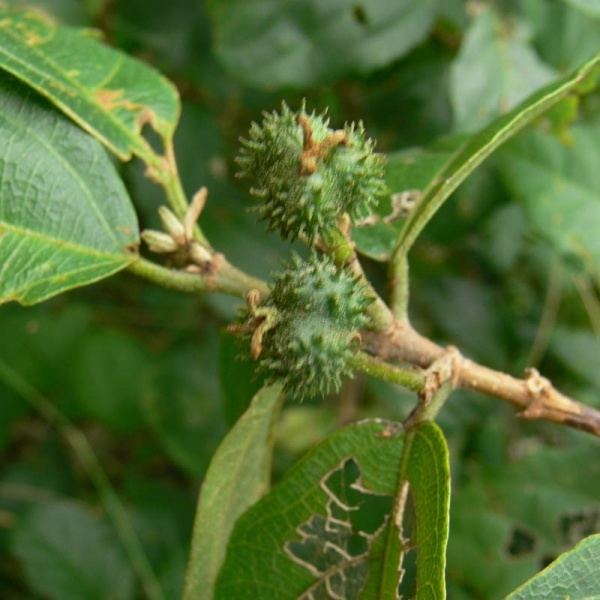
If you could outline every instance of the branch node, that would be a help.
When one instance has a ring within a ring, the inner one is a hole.
[[[426,420],[433,420],[452,391],[459,385],[461,367],[463,358],[457,347],[449,346],[444,350],[443,354],[432,363],[425,373],[425,382],[423,388],[419,393],[419,400],[417,405],[405,421],[404,425],[407,430]]]
[[[425,385],[420,395],[421,398],[424,403],[429,403],[431,399],[441,388],[444,384],[450,384],[451,389],[456,389],[460,380],[460,370],[463,358],[458,348],[452,346],[448,346],[440,357],[434,361],[426,371],[426,376]]]
[[[531,400],[524,410],[520,414],[521,417],[529,419],[535,419],[543,417],[546,412],[547,404],[551,399],[551,395],[553,387],[550,381],[541,375],[537,369],[533,368],[529,368],[525,370],[524,379],[528,394]]]

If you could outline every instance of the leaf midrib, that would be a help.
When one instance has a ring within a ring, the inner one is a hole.
[[[0,232],[4,231],[25,237],[29,237],[50,245],[69,250],[77,253],[83,255],[106,259],[124,259],[127,263],[128,259],[132,261],[137,258],[137,254],[117,253],[113,253],[104,252],[88,246],[81,245],[56,237],[52,237],[45,233],[25,228],[0,221]]]

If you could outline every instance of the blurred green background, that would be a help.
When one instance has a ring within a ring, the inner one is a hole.
[[[600,2],[589,0],[536,0],[464,3],[457,0],[206,0],[41,0],[36,4],[65,24],[98,28],[108,42],[156,66],[177,84],[184,104],[176,144],[181,172],[189,194],[206,184],[210,193],[202,227],[217,248],[243,269],[267,278],[291,249],[254,222],[248,193],[234,178],[237,140],[262,111],[277,108],[283,98],[295,108],[305,97],[310,108],[329,109],[334,124],[360,119],[385,153],[428,144],[447,133],[475,131],[548,81],[571,70],[600,49]],[[104,283],[73,292],[31,309],[10,305],[0,307],[0,359],[53,403],[90,441],[124,505],[169,598],[179,598],[197,493],[212,453],[260,384],[224,329],[238,303],[224,296],[184,297],[122,274]],[[411,256],[411,317],[419,330],[442,343],[453,343],[474,359],[518,375],[527,366],[537,366],[561,389],[600,408],[600,303],[597,266],[600,262],[600,109],[598,93],[583,97],[575,113],[570,109],[523,135],[488,161],[458,190],[419,240]],[[583,536],[600,531],[600,444],[590,436],[550,425],[524,422],[497,400],[461,392],[452,397],[439,418],[452,450],[453,498],[448,565],[449,599],[498,599]],[[62,433],[0,378],[0,598],[141,598],[138,584],[107,513],[107,506]],[[342,423],[370,416],[402,419],[415,401],[410,394],[358,377],[327,401],[285,406],[276,449],[276,479],[315,442]],[[163,201],[160,190],[144,177],[143,166],[135,161],[120,167],[143,227],[158,227],[156,209]],[[366,268],[376,284],[384,286],[385,266],[367,259]]]

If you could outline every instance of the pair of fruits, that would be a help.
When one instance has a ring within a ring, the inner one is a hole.
[[[362,125],[348,125],[342,130],[332,130],[323,115],[294,113],[284,104],[281,113],[267,113],[262,124],[252,124],[249,139],[242,141],[242,150],[237,160],[241,176],[252,181],[251,193],[261,201],[257,208],[261,220],[267,221],[269,230],[276,230],[286,239],[304,238],[310,245],[317,245],[337,228],[340,218],[345,214],[352,220],[366,218],[385,192],[383,155],[374,153],[374,143],[366,137]],[[283,382],[285,390],[298,399],[323,395],[339,390],[343,376],[351,374],[350,360],[359,344],[358,330],[368,323],[364,312],[372,300],[365,286],[344,267],[336,266],[329,257],[314,252],[308,260],[294,259],[282,273],[276,276],[272,292],[255,315],[249,315],[260,329],[259,367],[270,379]]]

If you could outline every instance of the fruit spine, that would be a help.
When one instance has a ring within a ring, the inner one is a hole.
[[[292,112],[284,102],[281,112],[265,113],[262,125],[253,123],[249,133],[249,139],[242,140],[242,148],[237,160],[240,169],[238,176],[252,180],[251,194],[261,201],[257,209],[261,219],[267,222],[269,230],[279,231],[286,240],[304,237],[311,243],[335,226],[340,216],[346,213],[354,220],[367,217],[387,189],[383,179],[385,158],[374,152],[374,142],[366,137],[362,123],[346,125],[343,130],[332,130],[324,114],[306,113],[304,107],[298,113]]]
[[[269,315],[270,322],[261,321],[260,346],[258,353],[259,370],[266,374],[269,380],[282,382],[285,390],[294,398],[300,400],[324,395],[340,390],[342,378],[352,373],[350,361],[356,350],[360,340],[358,330],[366,324],[365,311],[371,301],[364,286],[348,270],[338,268],[329,258],[313,254],[308,261],[295,257],[287,269],[276,277],[271,294],[260,309],[262,315]]]

